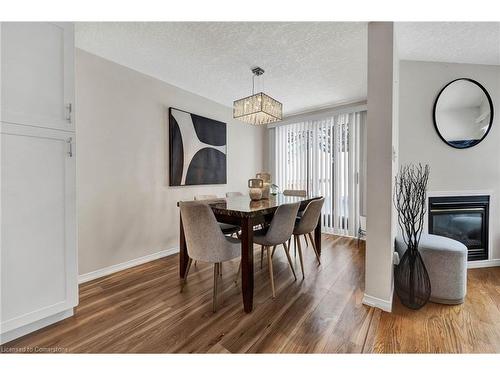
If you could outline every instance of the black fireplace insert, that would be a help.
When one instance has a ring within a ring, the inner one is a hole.
[[[459,196],[429,197],[429,233],[451,238],[461,242],[468,247],[468,260],[484,260],[488,259],[488,238],[489,206],[490,196],[476,195],[474,196]]]

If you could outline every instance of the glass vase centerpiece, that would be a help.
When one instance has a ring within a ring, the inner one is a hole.
[[[406,247],[406,251],[395,268],[394,280],[396,293],[403,304],[412,309],[418,309],[422,307],[428,302],[431,292],[430,279],[418,247],[423,228],[426,209],[426,196],[429,173],[429,165],[410,165],[401,166],[395,179],[394,202],[398,216],[398,221]]]

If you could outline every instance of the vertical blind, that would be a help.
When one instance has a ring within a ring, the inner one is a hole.
[[[337,234],[355,236],[359,225],[360,203],[359,175],[360,167],[360,134],[366,120],[366,111],[339,114],[318,120],[305,121],[276,127],[275,142],[276,182],[281,189],[293,189],[306,190],[309,194],[325,196],[325,202],[322,213],[322,226],[324,231]]]

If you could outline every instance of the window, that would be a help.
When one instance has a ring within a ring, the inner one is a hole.
[[[325,197],[325,203],[322,213],[322,226],[324,231],[338,234],[355,236],[358,228],[361,209],[360,184],[360,170],[364,170],[365,163],[361,158],[365,153],[361,151],[362,139],[365,133],[366,111],[334,115],[323,119],[306,121],[275,127],[275,154],[276,182],[281,189],[306,189],[308,193]]]

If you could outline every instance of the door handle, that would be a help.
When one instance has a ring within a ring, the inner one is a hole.
[[[70,137],[66,142],[68,143],[69,147],[69,149],[67,153],[69,157],[72,157],[73,156],[72,141],[72,137]]]
[[[65,107],[66,107],[66,119],[70,124],[72,121],[72,103],[67,103]]]

